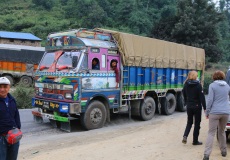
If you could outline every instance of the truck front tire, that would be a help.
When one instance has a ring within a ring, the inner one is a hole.
[[[93,100],[89,105],[85,113],[81,115],[81,123],[83,127],[87,130],[97,129],[98,128],[102,128],[104,126],[106,119],[106,109],[103,103],[99,101],[95,100]]]

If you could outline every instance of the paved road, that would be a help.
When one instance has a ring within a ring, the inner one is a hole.
[[[36,136],[38,137],[42,135],[47,135],[49,134],[56,135],[68,133],[57,128],[54,128],[49,121],[49,120],[45,119],[43,124],[34,122],[32,113],[31,113],[33,109],[20,109],[19,111],[20,115],[22,128],[21,128],[24,134],[24,136],[28,137],[32,137]],[[105,124],[105,127],[111,126],[118,126],[121,124],[128,124],[134,122],[141,122],[141,120],[137,119],[132,119],[130,120],[127,114],[123,114],[125,115],[115,115],[111,116],[111,122]],[[81,127],[80,122],[81,121],[77,121],[75,127],[73,128],[73,132],[84,132],[85,130]],[[161,116],[157,114],[156,113],[155,118],[159,116]]]
[[[34,122],[32,113],[31,113],[33,109],[20,109],[19,112],[21,120],[22,129],[24,136],[40,135],[49,134],[47,133],[57,134],[64,133],[58,129],[55,128],[51,126],[52,125],[48,122],[50,121],[46,121],[42,124],[36,123]]]

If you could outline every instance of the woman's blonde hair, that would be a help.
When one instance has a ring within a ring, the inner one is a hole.
[[[188,74],[188,75],[184,83],[188,80],[196,80],[198,76],[198,73],[195,71],[190,71]]]

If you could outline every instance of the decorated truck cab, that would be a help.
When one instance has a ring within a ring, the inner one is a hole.
[[[198,70],[200,81],[202,81],[204,68],[204,50],[197,48],[150,38],[124,33],[102,29],[78,29],[68,31],[49,34],[47,38],[46,52],[41,61],[35,75],[35,96],[32,100],[32,104],[39,110],[31,112],[34,116],[35,121],[42,122],[44,118],[48,118],[53,125],[67,131],[71,131],[71,125],[75,125],[74,120],[80,120],[83,127],[87,130],[99,128],[103,127],[106,121],[110,121],[110,113],[126,113],[130,116],[138,116],[143,120],[149,120],[153,118],[156,110],[163,114],[170,115],[176,110],[181,111],[185,111],[186,109],[181,91],[185,79],[189,70]]]

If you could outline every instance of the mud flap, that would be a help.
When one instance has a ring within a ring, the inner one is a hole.
[[[67,122],[60,122],[60,129],[65,131],[70,132],[72,131],[71,122],[71,121]]]
[[[35,122],[38,123],[43,123],[43,119],[40,112],[36,111],[32,111],[33,117]]]
[[[158,110],[159,114],[163,114],[161,112],[161,104],[159,98],[158,99]]]
[[[38,123],[43,123],[43,118],[38,116],[33,115],[34,119],[35,122]]]
[[[60,122],[52,119],[49,119],[50,122],[52,126],[56,128],[60,128]]]

